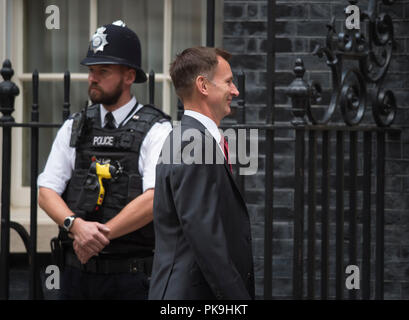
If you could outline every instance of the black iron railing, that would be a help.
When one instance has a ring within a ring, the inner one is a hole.
[[[371,228],[372,224],[371,209],[371,178],[373,174],[376,178],[375,203],[376,218],[375,227],[376,232],[375,275],[375,299],[383,299],[384,291],[384,229],[385,141],[386,135],[401,131],[390,127],[395,117],[397,108],[393,91],[383,89],[385,76],[390,63],[394,44],[392,19],[385,13],[378,14],[378,1],[371,0],[367,10],[361,13],[361,21],[367,24],[368,35],[363,35],[358,29],[337,33],[335,29],[335,17],[330,21],[325,47],[317,46],[312,53],[320,58],[325,55],[332,74],[332,88],[330,101],[326,106],[322,104],[322,86],[317,82],[303,80],[305,71],[302,59],[296,59],[294,70],[296,78],[288,88],[287,94],[291,97],[294,129],[296,133],[295,154],[294,237],[293,266],[293,298],[300,299],[305,297],[303,284],[304,276],[304,211],[307,204],[308,229],[307,234],[307,299],[316,298],[315,285],[317,278],[315,262],[316,256],[317,199],[321,204],[321,266],[321,299],[329,299],[330,263],[330,226],[335,223],[335,283],[335,297],[343,300],[345,289],[345,265],[358,265],[358,246],[362,245],[362,299],[370,299],[371,267]],[[360,125],[369,104],[368,88],[372,85],[374,89],[372,112],[375,124]],[[331,203],[330,199],[331,181],[335,181],[335,221],[331,222]],[[363,155],[363,168],[360,178],[362,182],[358,189],[358,158]],[[344,123],[329,124],[338,110]],[[358,210],[361,210],[362,238],[358,233],[357,222]],[[305,161],[308,155],[307,191],[305,191]],[[357,299],[357,290],[351,289],[348,294],[350,299]],[[321,178],[321,196],[318,200],[317,178]],[[362,192],[362,207],[358,209],[358,191]],[[335,176],[331,175],[330,166],[331,160],[335,162]],[[333,140],[335,144],[335,157],[331,156],[330,145]],[[345,243],[348,244],[348,258],[345,260]],[[317,142],[321,147],[321,158],[317,153]],[[344,196],[348,192],[349,203],[344,203]],[[375,161],[372,149],[373,142],[376,147]],[[321,159],[321,170],[317,172],[317,163]],[[382,1],[387,5],[391,5],[394,1]],[[345,222],[347,222],[348,232],[344,233]],[[374,162],[376,167],[375,173],[371,169]],[[355,5],[358,1],[348,1]],[[309,199],[305,205],[305,195]],[[348,217],[344,214],[348,208]]]

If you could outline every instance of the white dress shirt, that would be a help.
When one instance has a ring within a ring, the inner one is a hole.
[[[209,132],[214,138],[216,140],[217,144],[222,152],[224,156],[224,152],[220,144],[221,138],[221,134],[219,130],[219,129],[214,121],[208,117],[198,112],[190,110],[185,110],[183,114],[192,117],[200,122]]]
[[[70,119],[65,122],[58,132],[54,142],[44,170],[39,176],[37,181],[38,187],[46,187],[52,189],[60,195],[65,191],[67,183],[71,178],[75,165],[75,161],[76,155],[75,148],[70,147],[70,142],[73,120]],[[162,146],[172,128],[171,123],[167,121],[162,123],[155,123],[147,133],[142,143],[138,163],[139,172],[142,176],[143,188],[143,192],[155,186],[155,169]],[[132,114],[130,112],[137,102],[134,96],[128,103],[112,112],[115,120],[115,126],[118,127],[121,123],[125,124],[143,105],[139,104]],[[101,125],[105,126],[105,116],[108,111],[100,104]]]

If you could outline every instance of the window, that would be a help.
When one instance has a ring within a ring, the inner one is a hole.
[[[62,121],[63,88],[63,73],[67,70],[71,71],[70,112],[80,111],[87,100],[87,68],[80,65],[80,61],[85,57],[89,40],[97,27],[121,19],[129,27],[137,33],[142,45],[142,67],[145,72],[155,71],[155,104],[176,119],[177,101],[168,72],[169,65],[175,54],[187,47],[206,44],[206,0],[193,1],[189,0],[74,0],[19,0],[12,3],[17,14],[15,25],[20,21],[24,23],[20,44],[23,49],[19,54],[22,67],[16,69],[16,75],[14,79],[22,90],[21,94],[23,110],[21,121],[29,121],[32,99],[31,74],[36,68],[40,74],[39,96],[40,114],[40,122],[54,122],[58,123]],[[58,129],[40,129],[40,148],[39,171],[43,169],[56,133]],[[45,8],[51,4],[60,7],[60,30],[48,30],[45,26],[46,15]],[[221,47],[222,6],[223,1],[216,1],[216,45]],[[148,83],[133,85],[133,93],[141,103],[148,103]],[[22,134],[22,159],[29,159],[29,133],[26,129]],[[21,161],[22,185],[28,186],[30,174],[29,161]]]

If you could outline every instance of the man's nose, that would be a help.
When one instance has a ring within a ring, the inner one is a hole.
[[[88,75],[88,81],[92,83],[94,83],[98,82],[97,78],[94,72],[89,72]]]
[[[232,87],[231,94],[236,97],[239,95],[239,92],[235,84],[232,84]]]

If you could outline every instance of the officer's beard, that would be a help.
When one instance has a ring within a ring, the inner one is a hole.
[[[91,84],[88,89],[88,94],[93,104],[95,104],[99,103],[104,105],[105,106],[111,106],[116,104],[121,96],[123,91],[122,90],[123,80],[121,79],[117,86],[112,92],[108,93],[106,92],[96,84]],[[90,90],[94,88],[98,89],[92,91]]]

